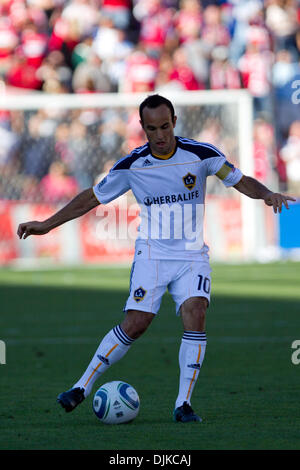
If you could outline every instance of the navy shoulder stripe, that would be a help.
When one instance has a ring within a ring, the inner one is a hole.
[[[149,154],[149,147],[147,143],[146,145],[139,147],[134,150],[128,155],[119,160],[112,168],[111,171],[115,170],[128,169],[129,169],[134,162],[141,157],[143,157]]]
[[[190,139],[187,139],[179,137],[178,140],[178,146],[181,148],[191,152],[198,156],[201,160],[213,157],[222,157],[226,158],[224,154],[218,149],[214,146],[214,145],[202,142],[198,142],[194,140]]]

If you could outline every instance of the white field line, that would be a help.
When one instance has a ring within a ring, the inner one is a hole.
[[[52,345],[87,344],[98,344],[101,338],[87,337],[46,337],[42,338],[13,338],[5,339],[6,346],[31,345],[37,344]],[[291,336],[265,337],[267,336],[247,336],[243,337],[239,336],[224,336],[220,337],[208,337],[208,343],[233,343],[237,344],[268,343],[290,343],[291,339]],[[178,337],[150,338],[145,338],[141,339],[142,342],[152,344],[179,343],[181,339],[178,335]]]

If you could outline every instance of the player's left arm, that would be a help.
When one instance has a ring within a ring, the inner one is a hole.
[[[288,210],[289,208],[288,201],[296,201],[296,199],[290,196],[279,193],[273,192],[256,179],[248,176],[243,175],[241,179],[237,184],[232,186],[240,192],[251,198],[256,199],[260,199],[264,200],[265,204],[273,207],[274,213],[281,212],[283,204]]]

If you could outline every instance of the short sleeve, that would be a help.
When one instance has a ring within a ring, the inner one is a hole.
[[[128,178],[128,170],[117,170],[112,168],[108,174],[97,184],[93,188],[94,193],[96,197],[100,203],[105,204],[117,198],[126,192],[130,189]]]

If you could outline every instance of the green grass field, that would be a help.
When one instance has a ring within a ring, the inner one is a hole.
[[[111,426],[100,423],[92,411],[92,395],[72,413],[65,413],[56,402],[57,394],[71,386],[81,375],[104,334],[122,319],[122,308],[127,297],[129,278],[129,268],[87,268],[36,270],[0,269],[0,339],[6,342],[6,364],[0,366],[0,449],[83,449],[135,450],[274,449],[300,449],[300,365],[293,365],[291,344],[296,339],[300,340],[300,263],[285,262],[263,265],[213,265],[213,294],[206,327],[208,342],[205,359],[192,399],[192,407],[204,418],[202,423],[181,424],[172,422],[172,413],[178,389],[178,352],[182,331],[180,319],[175,316],[174,304],[169,294],[165,295],[160,312],[148,331],[134,345],[125,358],[108,370],[98,385],[117,378],[131,383],[138,391],[141,401],[140,412],[136,420],[127,425]]]

